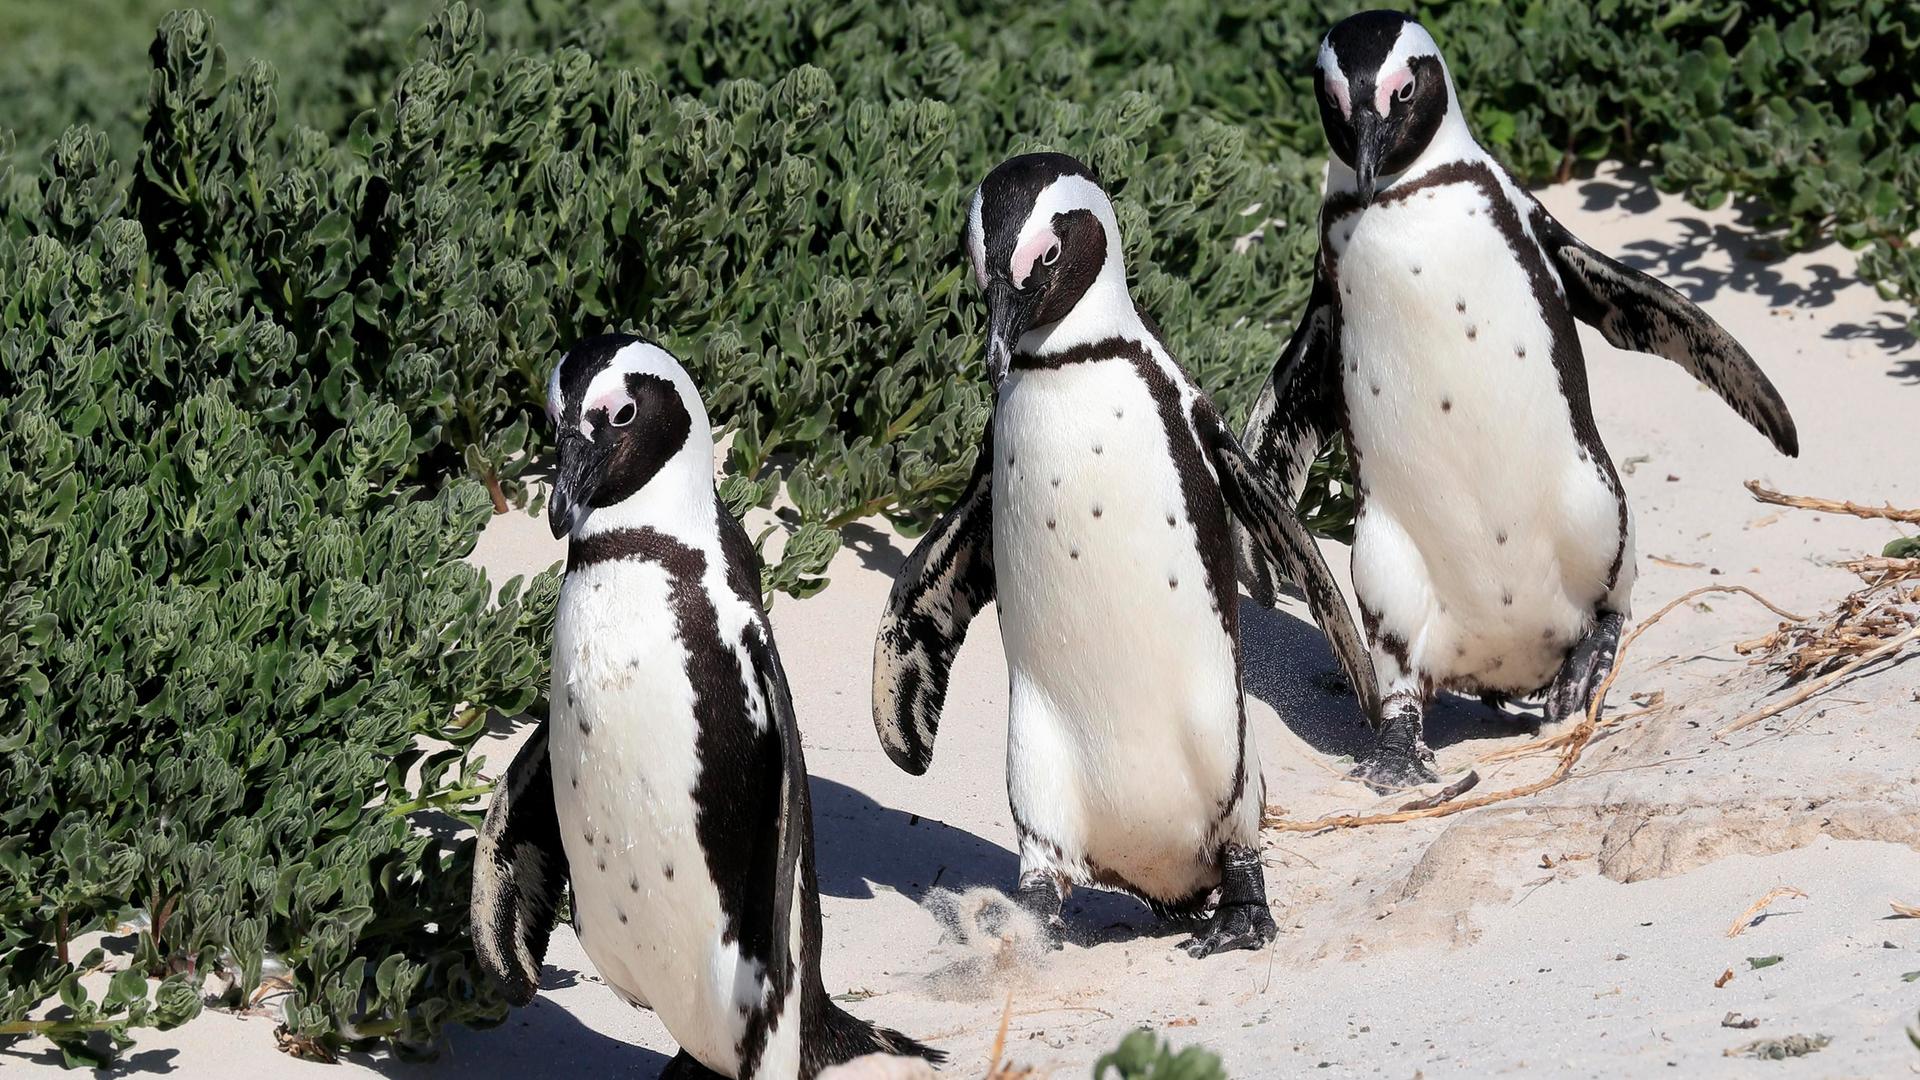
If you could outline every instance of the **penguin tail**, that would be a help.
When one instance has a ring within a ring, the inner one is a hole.
[[[873,1025],[829,1003],[825,1018],[829,1044],[836,1063],[875,1053],[907,1057],[919,1057],[937,1066],[946,1060],[946,1054],[894,1030]]]

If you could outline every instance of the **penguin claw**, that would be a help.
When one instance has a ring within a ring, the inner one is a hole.
[[[1204,928],[1179,946],[1191,957],[1199,959],[1224,951],[1260,949],[1277,936],[1277,927],[1267,903],[1253,902],[1221,905]]]
[[[1433,754],[1423,745],[1417,744],[1412,752],[1377,748],[1358,761],[1347,776],[1365,784],[1378,794],[1388,794],[1438,782],[1440,778],[1432,766]]]

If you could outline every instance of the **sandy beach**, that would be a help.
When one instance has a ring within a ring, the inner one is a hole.
[[[955,670],[932,768],[920,778],[898,771],[881,752],[868,711],[873,627],[909,544],[877,521],[851,530],[821,595],[772,608],[812,774],[828,988],[862,1017],[903,1030],[948,1051],[950,1076],[980,1076],[1010,994],[1007,1058],[1055,1077],[1079,1076],[1136,1025],[1219,1052],[1233,1077],[1725,1076],[1884,1077],[1920,1074],[1920,1053],[1904,1032],[1919,1022],[1920,920],[1894,918],[1890,902],[1920,903],[1920,666],[1896,663],[1724,739],[1712,732],[1774,696],[1783,679],[1732,650],[1780,621],[1749,598],[1716,593],[1680,607],[1631,646],[1609,700],[1613,714],[1643,713],[1601,733],[1567,781],[1536,795],[1448,817],[1356,830],[1266,833],[1266,879],[1281,934],[1269,949],[1192,960],[1174,947],[1185,935],[1124,896],[1076,891],[1066,915],[1081,939],[1050,955],[949,940],[920,903],[932,889],[1011,888],[1017,865],[1004,781],[1007,675],[991,610],[977,620]],[[1852,255],[1836,246],[1783,259],[1730,208],[1704,213],[1613,169],[1541,192],[1548,209],[1582,239],[1680,288],[1742,340],[1777,384],[1798,421],[1803,456],[1788,460],[1672,362],[1619,352],[1582,326],[1597,419],[1638,516],[1637,620],[1697,586],[1744,585],[1803,615],[1826,610],[1861,583],[1837,562],[1878,552],[1900,533],[1892,524],[1759,504],[1741,485],[1749,479],[1796,494],[1919,507],[1920,353],[1897,307],[1854,279]],[[116,1070],[211,1078],[276,1076],[517,1077],[654,1076],[676,1049],[652,1014],[627,1007],[600,983],[565,926],[555,933],[542,997],[493,1030],[454,1030],[434,1063],[355,1054],[336,1067],[298,1061],[276,1050],[273,1018],[208,1012],[176,1032],[144,1032]],[[1354,703],[1325,689],[1334,661],[1298,602],[1270,612],[1242,602],[1249,700],[1273,814],[1293,820],[1394,805],[1342,776],[1367,736]],[[1487,754],[1537,738],[1538,709],[1447,699],[1430,716],[1429,735],[1449,780],[1476,766],[1485,792],[1544,776],[1552,756],[1477,764]],[[498,579],[543,569],[564,555],[540,518],[499,516],[473,556]],[[1831,1037],[1824,1050],[1775,1063],[1725,1056],[1751,1042],[1794,1035]],[[8,1076],[53,1073],[58,1055],[31,1041],[0,1053]],[[1775,888],[1794,888],[1737,937],[1728,928],[1754,902]],[[507,731],[485,743],[489,776],[504,769],[519,736]],[[1344,576],[1346,551],[1328,543],[1329,559]]]

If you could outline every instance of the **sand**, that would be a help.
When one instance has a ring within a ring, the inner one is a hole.
[[[858,1014],[926,1039],[951,1054],[950,1075],[982,1074],[1003,1003],[1013,996],[1008,1057],[1053,1076],[1078,1076],[1137,1024],[1218,1051],[1235,1077],[1688,1076],[1888,1077],[1920,1071],[1920,1054],[1903,1033],[1920,1015],[1920,920],[1891,918],[1890,901],[1920,904],[1920,679],[1912,662],[1879,671],[1718,744],[1708,732],[1776,692],[1780,681],[1734,655],[1730,644],[1771,630],[1778,620],[1744,598],[1715,596],[1675,612],[1631,649],[1610,701],[1625,712],[1634,693],[1665,692],[1664,705],[1594,744],[1569,782],[1533,797],[1448,818],[1359,831],[1268,835],[1267,882],[1282,933],[1270,949],[1193,961],[1173,947],[1185,935],[1123,897],[1076,892],[1067,918],[1088,939],[1049,956],[998,964],[953,941],[918,903],[932,888],[1011,887],[1017,865],[1004,785],[1006,673],[991,611],[978,620],[956,667],[932,770],[917,779],[894,769],[878,748],[869,717],[870,639],[891,579],[910,547],[878,522],[851,530],[823,594],[773,608],[811,768],[826,929],[825,981]],[[1851,254],[1833,247],[1780,260],[1727,209],[1705,213],[1653,192],[1639,175],[1612,170],[1542,192],[1549,209],[1581,237],[1684,290],[1751,347],[1799,421],[1803,457],[1789,461],[1669,361],[1617,352],[1583,326],[1597,420],[1638,514],[1637,617],[1698,585],[1740,583],[1805,614],[1823,609],[1858,584],[1835,561],[1881,550],[1895,526],[1759,505],[1740,486],[1750,477],[1789,492],[1920,507],[1913,434],[1920,409],[1920,354],[1897,307],[1854,280]],[[497,1029],[452,1032],[435,1064],[356,1054],[330,1070],[276,1052],[272,1019],[210,1013],[174,1033],[145,1032],[121,1068],[215,1078],[287,1074],[493,1077],[654,1076],[675,1048],[651,1013],[626,1008],[598,980],[566,927],[556,931],[542,997]],[[1321,689],[1333,661],[1297,603],[1276,614],[1242,603],[1251,707],[1271,801],[1293,818],[1386,805],[1340,775],[1365,738],[1355,707]],[[1527,709],[1502,718],[1471,701],[1437,708],[1429,734],[1449,777],[1490,751],[1530,739]],[[539,519],[499,517],[474,557],[499,577],[539,570],[562,556]],[[1723,1055],[1750,1042],[1794,1035],[1832,1037],[1817,1053],[1764,1065]],[[55,1058],[43,1042],[0,1051],[10,1076],[53,1070]],[[1753,902],[1780,885],[1799,889],[1735,939],[1727,928]],[[1540,776],[1545,760],[1481,768],[1486,791]],[[487,744],[491,772],[503,769],[517,737]],[[1759,1020],[1751,1029],[1722,1026],[1729,1012]]]

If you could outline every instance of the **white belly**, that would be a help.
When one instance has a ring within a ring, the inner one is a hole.
[[[1010,671],[1009,786],[1019,824],[1060,850],[1049,859],[1081,882],[1104,870],[1159,899],[1183,898],[1214,880],[1219,829],[1240,765],[1240,697],[1234,648],[1214,605],[1156,403],[1126,361],[1108,361],[1012,375],[995,413],[994,546],[1000,626]],[[1257,765],[1243,783],[1259,805]]]
[[[1378,616],[1381,632],[1404,642],[1413,670],[1489,689],[1532,690],[1549,680],[1604,594],[1620,548],[1620,503],[1600,468],[1575,437],[1573,419],[1552,360],[1553,341],[1530,286],[1479,189],[1461,183],[1376,207],[1334,225],[1329,238],[1339,258],[1344,393],[1367,501],[1355,535],[1353,581],[1364,606]]]
[[[573,903],[581,944],[600,975],[623,997],[654,1009],[679,1045],[716,1072],[736,1074],[744,1007],[764,1001],[761,964],[741,959],[737,943],[722,943],[723,914],[695,829],[696,734],[692,691],[669,605],[667,575],[654,563],[603,563],[568,576],[555,629],[550,746],[559,823],[571,872]],[[619,612],[652,614],[613,622],[614,607],[604,602],[569,603],[570,596],[597,584],[620,593]]]

